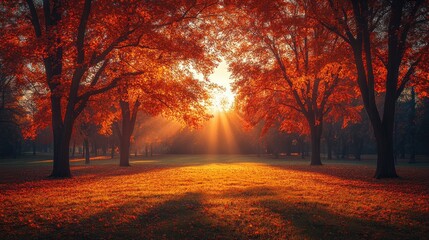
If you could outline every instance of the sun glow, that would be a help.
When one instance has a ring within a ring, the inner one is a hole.
[[[231,110],[233,106],[235,96],[234,95],[229,88],[225,90],[216,92],[212,97],[212,112],[223,112]]]
[[[212,112],[223,112],[230,111],[234,104],[235,94],[232,92],[230,84],[232,83],[231,74],[228,70],[228,66],[226,62],[222,61],[215,69],[212,75],[209,76],[210,81],[222,87],[222,89],[218,89],[213,93],[212,98]]]

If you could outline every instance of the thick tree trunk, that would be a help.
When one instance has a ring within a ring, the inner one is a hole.
[[[392,108],[390,105],[390,110],[386,109],[385,110],[384,118],[382,122],[377,122],[371,121],[375,136],[377,147],[377,164],[376,171],[374,177],[378,179],[383,178],[397,178],[398,176],[396,172],[395,165],[394,147],[393,149],[394,142],[393,139],[394,115],[394,105]],[[368,112],[371,120],[371,115],[368,110]]]
[[[396,172],[395,165],[394,153],[393,148],[393,135],[392,131],[384,131],[380,130],[376,133],[377,151],[377,166],[376,171],[374,177],[378,179],[383,178],[397,178],[398,176]]]
[[[320,154],[321,137],[322,133],[322,128],[321,124],[319,125],[312,126],[310,129],[312,131],[310,132],[311,136],[311,160],[310,165],[322,165]]]
[[[54,153],[53,164],[53,169],[50,177],[55,178],[67,178],[71,177],[70,167],[69,160],[69,146],[71,138],[72,124],[73,123],[72,119],[68,119],[63,123],[62,119],[61,108],[61,98],[55,96],[51,96],[52,114],[52,121]]]
[[[134,127],[137,115],[138,108],[140,104],[138,100],[135,103],[133,109],[130,109],[130,105],[129,102],[123,101],[121,99],[120,103],[122,118],[122,126],[121,131],[118,131],[120,140],[120,166],[130,166],[129,162],[130,148],[130,142]]]
[[[130,166],[129,161],[130,142],[130,135],[122,133],[122,136],[120,140],[120,166]],[[124,123],[123,124],[124,126]]]
[[[65,137],[57,137],[54,141],[54,153],[53,166],[53,170],[50,176],[50,177],[55,178],[67,178],[71,177],[70,167],[69,160],[69,151],[68,153],[70,139],[66,139]],[[58,135],[60,134],[55,134]]]
[[[83,141],[84,142],[84,146],[85,150],[84,149],[85,155],[85,164],[90,164],[90,154],[89,145],[89,141],[87,137],[85,137]]]

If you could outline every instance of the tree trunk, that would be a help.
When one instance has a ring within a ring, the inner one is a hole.
[[[115,154],[115,151],[114,146],[112,146],[111,151],[111,159],[113,159]]]
[[[104,156],[108,155],[107,154],[108,143],[103,143],[102,148],[103,157]]]
[[[33,156],[37,155],[36,154],[36,140],[33,140],[32,143]]]
[[[319,125],[315,125],[310,128],[311,130],[310,135],[311,133],[311,160],[310,165],[322,165],[320,154],[321,137],[322,131],[322,127],[320,123]]]
[[[130,166],[129,162],[130,148],[130,142],[134,127],[137,115],[138,108],[141,103],[137,100],[135,103],[133,109],[130,109],[130,103],[122,100],[121,99],[120,103],[122,118],[122,126],[121,131],[118,131],[120,140],[120,166]]]
[[[98,148],[96,140],[94,139],[92,142],[92,152],[94,157],[97,157],[98,155]]]
[[[61,138],[57,137],[54,141],[54,153],[53,166],[53,170],[50,176],[50,177],[55,178],[67,178],[71,177],[70,167],[69,160],[69,151],[68,153],[70,139],[66,139],[68,138],[62,136]],[[56,135],[61,135],[57,133]]]
[[[72,119],[66,119],[67,121],[62,122],[61,103],[61,98],[54,95],[51,96],[52,114],[53,144],[54,151],[53,164],[53,169],[51,175],[48,177],[57,178],[67,178],[71,177],[70,167],[69,160],[69,145],[71,138],[72,125],[73,121]]]
[[[396,172],[392,147],[392,144],[387,142],[389,140],[385,139],[381,141],[377,141],[377,155],[378,153],[377,160],[377,165],[376,172],[374,177],[378,179],[383,178],[394,178],[398,177]]]
[[[292,137],[290,136],[288,136],[286,140],[286,156],[291,156],[292,141]]]
[[[327,148],[327,158],[328,160],[332,160],[332,142],[331,138],[327,138],[326,140]]]
[[[257,144],[257,157],[260,157],[261,156],[260,149],[261,149],[260,144],[261,146],[260,141],[258,141]]]
[[[416,100],[414,87],[412,87],[411,90],[411,102],[409,118],[410,132],[410,156],[409,163],[414,163],[416,162],[415,155],[415,145],[416,125],[415,121],[416,115]]]
[[[73,143],[72,152],[71,158],[75,158],[75,150],[76,146],[76,142],[74,139]]]
[[[355,156],[355,160],[361,160],[361,156],[363,148],[363,143],[364,139],[359,136],[354,136],[353,142],[354,142],[355,151],[354,156]]]
[[[120,166],[130,166],[129,161],[130,142],[130,134],[122,132],[122,136],[120,140]],[[124,125],[126,125],[123,120],[123,128],[124,130]]]
[[[376,134],[377,150],[377,166],[376,171],[374,177],[378,179],[383,178],[394,178],[398,177],[395,167],[394,153],[393,148],[393,132],[379,130]]]
[[[339,158],[343,159],[346,159],[346,156],[348,159],[348,142],[345,136],[343,136],[345,135],[341,136],[341,157]]]
[[[300,139],[300,146],[301,158],[304,159],[305,157],[305,141],[304,139]]]
[[[83,141],[84,141],[84,145],[85,151],[84,149],[85,155],[85,164],[90,164],[90,158],[89,143],[88,137],[85,137]]]

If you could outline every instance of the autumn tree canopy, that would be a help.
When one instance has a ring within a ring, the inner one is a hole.
[[[344,42],[307,16],[307,7],[304,2],[295,2],[273,1],[267,2],[255,1],[237,2],[225,30],[229,43],[228,47],[232,50],[228,57],[233,74],[236,79],[235,86],[238,93],[239,105],[248,121],[254,125],[263,120],[266,130],[280,121],[280,131],[310,133],[312,146],[312,157],[311,164],[320,166],[320,141],[323,127],[323,123],[328,115],[333,117],[344,116],[348,118],[356,118],[356,114],[352,111],[350,103],[355,97],[354,86],[350,80],[353,76],[353,71],[350,71],[349,62],[344,51]]]
[[[152,45],[145,45],[148,39],[161,45],[165,51],[154,56],[161,59],[172,47],[189,48],[194,50],[193,54],[197,70],[204,71],[208,70],[205,59],[206,53],[191,43],[183,40],[187,33],[185,27],[177,28],[182,24],[190,30],[198,27],[198,22],[191,23],[201,18],[204,11],[216,2],[204,1],[127,1],[117,2],[105,1],[79,0],[67,1],[55,0],[37,1],[27,0],[2,3],[3,8],[8,10],[5,18],[6,32],[2,39],[16,52],[21,56],[23,71],[33,73],[28,83],[41,86],[45,94],[49,96],[54,143],[54,165],[52,177],[70,177],[68,150],[74,122],[85,107],[92,96],[106,92],[114,88],[122,81],[130,81],[135,77],[145,73],[126,57],[133,56],[133,50],[150,49]]]
[[[228,61],[235,80],[234,86],[237,93],[237,106],[247,122],[254,126],[262,123],[264,133],[272,126],[284,131],[310,135],[312,148],[311,164],[320,165],[320,143],[324,122],[339,122],[344,127],[351,121],[360,120],[360,103],[367,112],[377,144],[377,178],[397,176],[394,164],[394,124],[396,105],[401,95],[409,93],[420,98],[428,95],[429,30],[427,1],[421,0],[376,1],[356,0],[297,1],[177,0],[143,1],[53,0],[0,1],[0,72],[2,92],[15,91],[10,104],[26,113],[19,117],[24,138],[34,139],[41,128],[51,125],[54,147],[54,162],[51,177],[70,177],[69,148],[75,125],[96,124],[104,134],[116,133],[120,139],[121,165],[128,165],[130,142],[139,110],[149,115],[163,115],[193,126],[199,125],[211,116],[207,113],[212,85],[195,77],[195,71],[207,77],[217,63],[223,59]]]
[[[393,147],[393,137],[396,102],[406,87],[417,85],[424,95],[424,89],[427,84],[427,62],[429,51],[429,9],[425,0],[408,1],[403,0],[393,1],[368,1],[364,0],[336,1],[329,0],[311,4],[312,14],[319,23],[345,41],[348,45],[349,53],[353,58],[357,76],[357,81],[364,105],[372,125],[377,144],[378,157],[375,177],[379,178],[390,177],[397,177],[394,161]],[[385,97],[379,108],[375,98],[381,94]]]

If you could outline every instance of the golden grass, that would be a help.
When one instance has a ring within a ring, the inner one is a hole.
[[[176,238],[195,239],[406,239],[426,239],[429,231],[429,184],[428,167],[422,169],[403,167],[398,170],[403,179],[389,180],[372,180],[373,167],[354,165],[329,165],[313,167],[302,164],[268,164],[251,157],[241,157],[239,161],[229,160],[186,163],[186,156],[178,161],[142,160],[129,168],[121,168],[113,165],[73,166],[74,179],[52,180],[42,179],[49,174],[49,166],[35,166],[23,168],[8,168],[0,170],[0,239],[46,238],[58,238],[145,239]]]

